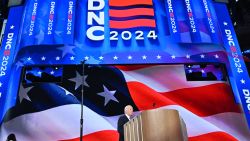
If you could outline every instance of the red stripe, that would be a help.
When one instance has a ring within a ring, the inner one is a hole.
[[[152,0],[110,0],[109,2],[109,6],[124,6],[139,5],[153,5]]]
[[[142,69],[144,68],[148,68],[154,66],[159,66],[157,65],[115,65],[115,67],[123,71],[130,71]]]
[[[105,130],[97,132],[96,132],[89,134],[85,136],[83,136],[83,140],[86,141],[118,141],[119,139],[119,135],[117,131],[113,130]],[[79,136],[78,138],[65,140],[59,140],[62,141],[78,141],[80,140]]]
[[[154,16],[154,10],[150,8],[132,8],[134,9],[120,10],[109,10],[109,16],[112,17],[124,17],[139,16]]]
[[[188,140],[191,141],[238,141],[234,137],[226,133],[222,132],[211,132],[213,133],[208,133],[200,135],[201,136],[188,137]],[[119,138],[118,132],[114,130],[103,130],[105,131],[101,131],[90,134],[83,137],[83,140],[86,141],[118,141],[118,136]],[[61,141],[77,141],[81,140],[78,138],[74,138],[76,139],[60,140]]]
[[[123,29],[127,28],[142,27],[156,27],[155,20],[151,19],[133,19],[135,20],[120,21],[116,21],[110,20],[110,28]]]
[[[127,84],[131,95],[135,103],[140,110],[146,110],[171,105],[179,105],[187,109],[195,114],[199,116],[209,116],[220,113],[229,112],[235,112],[240,113],[240,109],[238,105],[234,102],[234,98],[231,90],[229,85],[222,83],[199,87],[181,89],[163,93],[159,93],[145,85],[141,83],[137,82],[128,82]]]
[[[188,141],[189,140],[190,141],[237,141],[237,139],[236,139],[232,136],[226,133],[222,132],[211,132],[213,133],[209,133],[198,136],[193,137],[189,137]]]

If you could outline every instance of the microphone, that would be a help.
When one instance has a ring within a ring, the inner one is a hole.
[[[156,105],[155,101],[152,106],[153,106],[154,109]]]

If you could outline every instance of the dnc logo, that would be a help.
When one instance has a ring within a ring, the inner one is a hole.
[[[105,5],[106,5],[104,0],[88,0],[88,11],[87,24],[89,27],[86,34],[89,39],[95,41],[100,41],[104,40],[105,30],[104,24],[107,17],[110,21],[108,22],[110,30],[110,40],[118,40],[119,36],[124,40],[131,40],[133,37],[137,40],[144,40],[144,34],[147,33],[147,38],[157,39],[157,36],[155,30],[156,26],[155,19],[153,4],[153,0],[126,0],[122,1],[114,0],[109,0],[109,8],[108,13],[105,13]],[[94,25],[95,22],[98,25]]]

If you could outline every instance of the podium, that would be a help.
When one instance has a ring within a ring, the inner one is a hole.
[[[157,109],[153,109],[155,110],[150,110],[144,111],[138,116],[137,116],[124,125],[124,141],[187,141],[188,139],[187,133],[186,126],[184,122],[180,116],[177,110]]]

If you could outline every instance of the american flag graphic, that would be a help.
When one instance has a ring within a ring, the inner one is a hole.
[[[84,120],[84,132],[83,141],[118,141],[117,122],[119,116],[123,114],[123,107],[129,104],[133,106],[135,111],[135,115],[139,115],[140,111],[157,108],[166,109],[174,109],[178,110],[187,127],[188,136],[190,141],[249,141],[250,134],[245,123],[244,117],[238,104],[235,103],[232,91],[230,85],[225,81],[186,81],[184,65],[138,65],[108,66],[86,65],[84,77],[80,66],[64,66],[62,83],[36,83],[30,84],[24,83],[20,85],[19,96],[18,94],[16,105],[7,112],[0,128],[0,140],[3,141],[11,134],[15,134],[18,141],[78,141],[80,132],[79,128],[81,89],[84,84]]]
[[[152,0],[109,0],[109,10],[110,22],[109,22],[111,30],[112,29],[127,29],[131,28],[144,27],[155,28],[156,26],[154,15],[154,11],[153,4]]]

